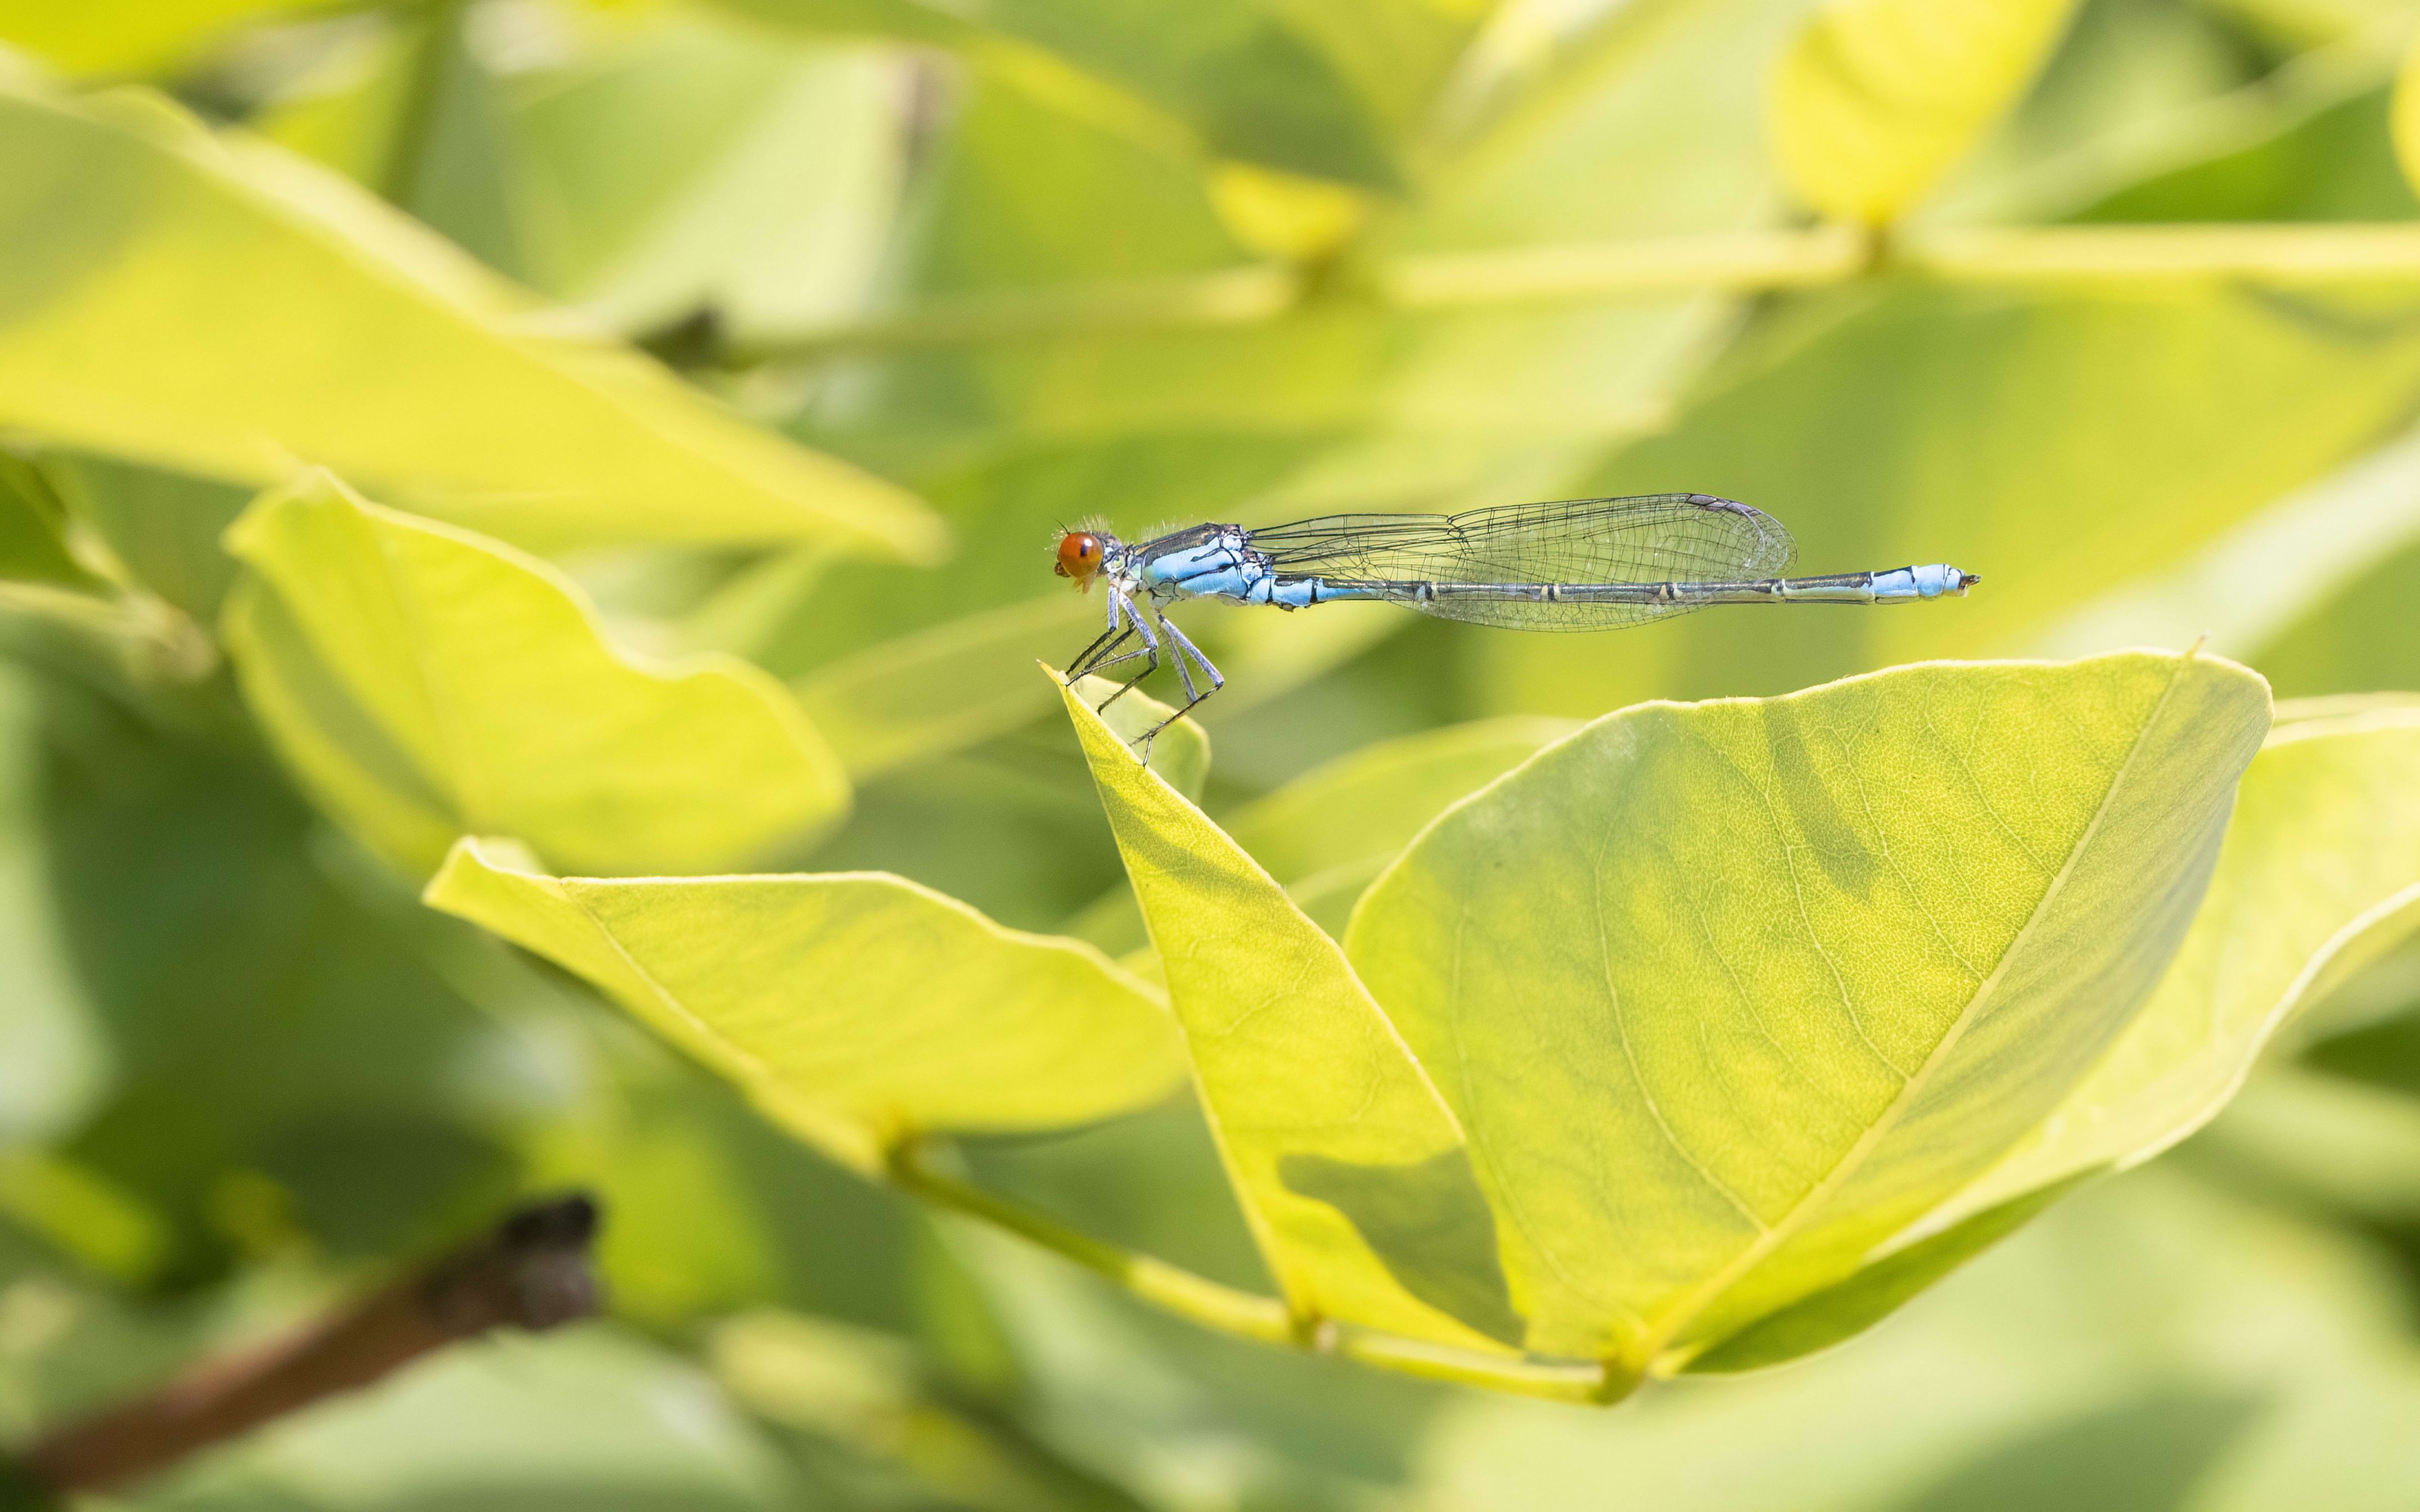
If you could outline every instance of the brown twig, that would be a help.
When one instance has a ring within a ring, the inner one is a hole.
[[[413,1274],[285,1338],[226,1359],[207,1362],[159,1391],[46,1435],[23,1455],[23,1465],[39,1484],[60,1493],[113,1489],[162,1470],[193,1453],[333,1395],[365,1386],[425,1353],[503,1326],[539,1331],[592,1315],[600,1300],[587,1254],[599,1219],[593,1197],[575,1195],[518,1209],[486,1236]]]

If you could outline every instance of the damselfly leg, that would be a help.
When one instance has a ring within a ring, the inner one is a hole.
[[[1159,620],[1160,627],[1170,639],[1171,654],[1188,700],[1141,736],[1141,757],[1147,762],[1152,743],[1157,733],[1187,715],[1210,696],[1223,688],[1224,678],[1204,654],[1186,637],[1173,621],[1163,615]],[[1188,656],[1209,679],[1210,687],[1205,690],[1198,690],[1187,666]]]

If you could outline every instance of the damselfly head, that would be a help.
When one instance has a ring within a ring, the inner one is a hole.
[[[1110,538],[1094,530],[1078,529],[1063,532],[1057,546],[1054,571],[1056,575],[1073,579],[1080,590],[1089,591],[1089,583],[1105,561]]]

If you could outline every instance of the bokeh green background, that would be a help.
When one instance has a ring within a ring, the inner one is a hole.
[[[219,221],[173,249],[204,273],[45,370],[8,333],[135,279],[112,207],[158,203],[27,128],[0,147],[1,569],[40,588],[0,610],[0,1432],[14,1438],[302,1315],[385,1264],[472,1229],[517,1193],[586,1182],[606,1194],[613,1318],[554,1336],[490,1341],[282,1427],[132,1500],[157,1508],[1390,1507],[2396,1507],[2420,1490],[2420,957],[2390,958],[2321,1007],[2217,1125],[2167,1159],[2065,1205],[1867,1339],[1770,1377],[1661,1387],[1613,1414],[1481,1396],[1210,1337],[825,1165],[567,980],[439,915],[300,797],[233,698],[213,638],[236,566],[218,543],[274,449],[343,465],[365,491],[548,550],[642,652],[733,651],[790,685],[857,782],[852,817],[779,865],[905,873],[1024,929],[1063,930],[1119,883],[1118,860],[1074,740],[1031,660],[1070,656],[1099,609],[1047,573],[1054,529],[1096,515],[1119,528],[1685,487],[1748,500],[1789,523],[1811,572],[1947,560],[1985,576],[1971,600],[1902,612],[1715,612],[1609,637],[1518,636],[1344,607],[1312,615],[1191,614],[1233,686],[1205,710],[1214,814],[1374,740],[1498,715],[1587,717],[1643,698],[1767,694],[1898,661],[2211,641],[2297,696],[2420,687],[2420,260],[2359,281],[2224,272],[1962,279],[1888,260],[1793,290],[1605,275],[1633,239],[1784,230],[1806,224],[1776,167],[1766,91],[1806,0],[1011,0],[963,9],[899,1],[6,4],[0,27],[33,91],[148,82],[199,116],[353,178],[516,285],[483,329],[548,343],[552,373],[628,340],[760,424],[912,491],[948,522],[943,564],[879,562],[912,513],[780,547],[750,532],[730,435],[681,419],[686,472],[542,540],[495,500],[574,462],[475,436],[474,412],[550,403],[473,339],[439,344],[358,268],[273,263]],[[1906,217],[1903,239],[2008,226],[2266,223],[2324,249],[2336,223],[2420,223],[2391,143],[2390,89],[2420,9],[2386,0],[2087,0],[2027,94]],[[979,1145],[979,1174],[1089,1227],[1245,1286],[1262,1277],[1196,1114],[1175,1106],[1080,1134]],[[155,396],[228,349],[220,300],[275,301],[325,365],[267,440]]]

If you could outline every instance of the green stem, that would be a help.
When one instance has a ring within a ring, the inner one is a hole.
[[[1408,1374],[1573,1402],[1604,1403],[1619,1400],[1637,1383],[1592,1362],[1549,1362],[1507,1358],[1300,1316],[1276,1298],[1234,1288],[1168,1263],[1093,1238],[1038,1212],[931,1167],[916,1141],[894,1147],[886,1165],[892,1183],[929,1203],[991,1224],[1087,1268],[1137,1297],[1208,1329],[1254,1341],[1333,1354]]]
[[[2182,279],[2254,279],[2302,285],[2399,280],[2420,284],[2420,224],[2336,224],[1892,228],[1886,257],[1878,257],[1874,232],[1843,226],[1697,235],[1406,257],[1379,265],[1350,285],[1399,311],[1467,310],[1546,303],[1662,300],[1703,293],[1743,294],[1844,284],[1882,270],[1940,282],[2060,286]],[[1298,271],[1271,264],[1201,275],[1081,285],[1067,288],[954,299],[727,356],[734,365],[860,350],[1259,325],[1310,308]]]
[[[458,39],[472,0],[428,0],[416,36],[411,38],[408,77],[380,175],[379,193],[391,204],[410,211],[421,187],[430,136],[442,106],[449,71],[457,66]]]

